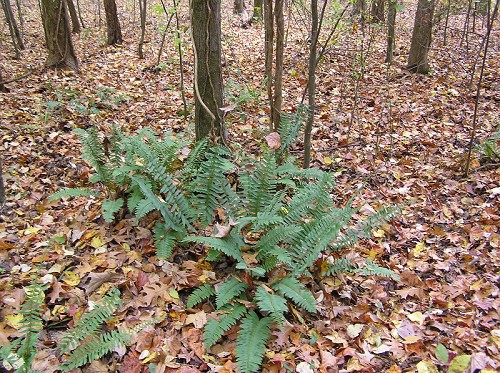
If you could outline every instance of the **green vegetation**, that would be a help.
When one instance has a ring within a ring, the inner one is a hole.
[[[155,319],[138,325],[131,329],[112,330],[102,333],[100,331],[102,326],[122,304],[119,291],[113,288],[102,300],[80,318],[74,327],[65,332],[58,342],[57,347],[58,352],[65,357],[62,363],[58,368],[63,371],[68,371],[86,364],[95,360],[114,350],[119,346],[128,344],[132,334],[141,330],[146,326],[160,321]],[[43,329],[43,321],[41,316],[45,303],[45,287],[38,284],[33,284],[26,288],[26,300],[21,306],[20,313],[23,317],[22,321],[21,336],[9,344],[0,347],[0,357],[3,362],[3,368],[19,373],[34,372],[31,368],[31,364],[37,352],[37,344],[40,334]]]

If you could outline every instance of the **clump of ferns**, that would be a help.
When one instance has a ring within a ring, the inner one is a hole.
[[[298,307],[315,314],[317,305],[313,293],[301,281],[312,276],[311,269],[321,255],[330,253],[352,245],[362,238],[371,236],[372,230],[399,214],[399,207],[384,207],[364,221],[351,222],[357,211],[350,203],[344,208],[337,208],[332,197],[334,183],[330,174],[317,170],[301,170],[287,157],[281,162],[282,154],[280,149],[276,151],[266,151],[257,163],[254,159],[238,169],[238,190],[231,195],[231,204],[224,205],[227,217],[226,224],[218,226],[218,231],[211,237],[193,235],[183,241],[201,244],[209,248],[207,261],[229,261],[234,263],[233,274],[217,285],[205,284],[196,289],[188,299],[187,308],[214,297],[217,316],[208,320],[204,330],[204,340],[207,347],[214,345],[229,329],[238,324],[240,328],[237,339],[236,359],[241,372],[254,372],[260,369],[268,340],[274,326],[281,326],[290,310]],[[392,271],[367,263],[367,274],[396,276]]]
[[[82,366],[100,358],[116,349],[129,343],[133,334],[138,332],[147,326],[159,322],[159,319],[153,319],[139,324],[130,329],[123,328],[101,332],[102,327],[122,304],[119,291],[114,288],[80,318],[72,328],[63,333],[57,344],[57,354],[63,358],[58,370],[67,371]],[[0,347],[0,357],[3,362],[3,368],[19,373],[35,372],[30,368],[38,351],[37,345],[43,328],[43,320],[41,315],[45,306],[45,286],[37,284],[32,284],[25,289],[26,297],[20,308],[20,314],[22,315],[20,336],[11,343]]]

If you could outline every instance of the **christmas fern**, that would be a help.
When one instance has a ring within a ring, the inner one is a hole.
[[[230,305],[225,307],[219,311],[219,319],[214,318],[210,318],[205,326],[203,335],[205,344],[208,349],[215,344],[224,334],[240,320],[247,311],[246,307],[240,304],[236,304],[234,305]]]
[[[238,334],[236,359],[241,372],[246,373],[256,372],[260,370],[267,342],[271,333],[270,326],[272,319],[268,317],[260,318],[254,311],[250,311],[242,321],[240,331]]]
[[[58,344],[58,349],[64,354],[74,349],[78,345],[80,341],[91,335],[95,334],[101,327],[104,322],[111,317],[111,316],[122,303],[119,291],[113,287],[100,303],[96,304],[90,312],[84,314],[75,325],[75,327],[66,332]]]

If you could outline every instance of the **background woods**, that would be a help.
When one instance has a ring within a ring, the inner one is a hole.
[[[286,0],[240,1],[198,0],[2,0],[0,63],[0,370],[12,372],[65,370],[139,372],[477,372],[487,373],[500,370],[499,279],[500,114],[498,0],[445,0]]]

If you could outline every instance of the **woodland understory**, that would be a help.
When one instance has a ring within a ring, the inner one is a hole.
[[[306,284],[318,301],[318,313],[312,315],[301,309],[291,309],[282,330],[276,329],[268,343],[262,372],[491,372],[500,370],[500,212],[500,160],[473,151],[469,176],[463,174],[470,140],[479,66],[470,85],[471,74],[485,30],[479,20],[467,43],[461,41],[465,14],[451,14],[446,46],[443,42],[443,21],[436,25],[429,59],[432,71],[429,75],[412,74],[405,70],[415,6],[407,4],[397,16],[395,57],[392,64],[385,63],[385,27],[378,25],[362,27],[346,14],[317,70],[317,102],[312,141],[312,166],[333,172],[336,183],[334,201],[341,207],[353,197],[360,219],[387,205],[404,205],[402,213],[345,253],[352,263],[367,258],[398,273],[400,280],[356,274],[320,275]],[[37,279],[51,278],[42,315],[45,323],[32,369],[52,373],[61,358],[50,348],[59,333],[112,287],[120,288],[123,303],[108,326],[160,318],[162,322],[139,331],[130,345],[74,371],[89,372],[150,372],[154,363],[156,372],[237,372],[235,356],[236,326],[207,352],[203,344],[202,330],[214,309],[208,302],[187,310],[186,297],[203,282],[218,282],[229,275],[230,267],[211,266],[199,246],[176,251],[169,261],[156,259],[152,230],[155,221],[126,215],[106,224],[101,215],[101,200],[81,197],[49,202],[48,198],[61,188],[88,186],[91,167],[82,159],[80,142],[72,129],[95,127],[108,135],[114,126],[129,134],[147,126],[160,136],[170,131],[180,139],[193,140],[193,64],[187,6],[181,3],[179,36],[173,34],[173,23],[167,31],[165,48],[158,66],[157,52],[169,15],[161,14],[159,4],[150,5],[143,59],[138,58],[139,22],[135,1],[118,3],[124,43],[115,47],[105,45],[105,21],[99,22],[94,2],[81,1],[86,27],[73,40],[81,71],[45,69],[44,36],[37,3],[31,0],[23,4],[25,50],[14,60],[7,25],[0,26],[0,69],[4,80],[23,76],[5,85],[10,92],[0,94],[0,146],[6,201],[0,213],[0,346],[20,335],[18,311],[24,298],[24,288]],[[268,132],[269,115],[264,82],[264,34],[262,22],[242,29],[229,1],[222,2],[222,27],[227,141],[230,149],[242,149],[259,160]],[[308,33],[307,11],[298,6],[287,7],[283,112],[296,113],[307,83]],[[492,31],[479,100],[475,147],[500,130],[500,34],[497,22]],[[182,45],[185,94],[188,112],[184,114],[177,44]],[[323,40],[336,21],[328,7]],[[301,160],[302,140],[299,136],[290,153]],[[445,362],[439,346],[443,345],[450,357]],[[463,356],[462,365],[450,361]]]

